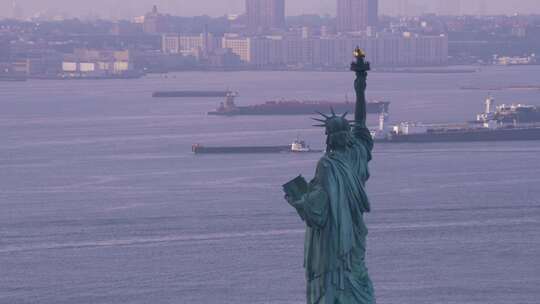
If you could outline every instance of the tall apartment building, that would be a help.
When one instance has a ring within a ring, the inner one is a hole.
[[[378,22],[378,0],[337,0],[337,28],[339,32],[361,32],[366,31],[370,27],[376,27]]]
[[[164,54],[171,54],[192,55],[197,57],[201,56],[206,57],[210,53],[216,49],[221,48],[221,39],[216,37],[209,33],[203,33],[198,35],[188,35],[166,34],[162,36],[162,50]]]
[[[352,51],[357,45],[366,50],[370,62],[376,67],[427,66],[447,65],[448,61],[448,37],[444,35],[438,36],[422,36],[409,34],[401,35],[391,35],[371,37],[345,36],[315,37],[307,39],[298,39],[291,37],[272,36],[252,38],[232,37],[223,39],[223,47],[231,49],[233,53],[239,55],[245,63],[254,66],[265,67],[288,66],[337,67],[346,69],[352,59]]]
[[[279,29],[285,27],[285,0],[246,0],[246,13],[248,30],[252,32],[259,32],[271,29]]]

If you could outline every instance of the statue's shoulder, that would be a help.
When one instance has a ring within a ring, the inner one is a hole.
[[[332,160],[331,159],[331,154],[334,152],[328,152],[322,157],[321,157],[317,164],[317,167],[320,168],[327,168],[329,167]]]
[[[367,140],[355,138],[352,148],[356,150],[361,156],[369,161],[371,160],[372,156],[371,154],[374,146],[373,141],[370,136],[370,139],[367,139]]]
[[[335,157],[334,152],[328,152],[322,157],[321,157],[317,164],[317,171],[324,172],[328,172],[332,168],[333,164],[335,161]]]

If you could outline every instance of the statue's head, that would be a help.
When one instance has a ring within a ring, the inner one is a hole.
[[[327,143],[327,152],[331,151],[340,150],[344,149],[352,145],[351,123],[346,119],[347,113],[340,115],[336,115],[333,109],[331,109],[332,115],[330,116],[326,115],[322,113],[318,112],[325,119],[319,119],[315,118],[313,119],[322,123],[314,126],[325,127],[325,132],[327,136],[326,145]]]

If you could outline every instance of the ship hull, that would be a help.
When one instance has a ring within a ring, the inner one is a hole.
[[[191,151],[196,154],[259,154],[282,153],[321,153],[323,150],[296,151],[292,151],[290,145],[285,146],[241,146],[219,147],[214,147],[194,146]]]
[[[230,92],[226,91],[157,91],[152,94],[152,97],[157,98],[180,98],[193,97],[197,98],[204,97],[225,97]]]
[[[453,131],[432,133],[393,135],[385,139],[376,140],[376,142],[397,143],[421,143],[444,142],[474,142],[497,141],[521,141],[540,140],[540,127],[536,128],[500,129],[493,130]]]
[[[243,115],[309,115],[318,112],[327,113],[332,107],[336,113],[343,113],[347,112],[352,113],[354,112],[354,103],[332,103],[308,104],[299,103],[297,104],[281,104],[277,103],[269,105],[265,104],[263,105],[245,106],[237,107],[221,111],[213,111],[208,113],[208,115],[228,116]],[[383,102],[378,103],[367,103],[367,112],[371,114],[379,114],[381,111],[388,112],[389,103]]]
[[[27,77],[23,76],[10,76],[0,75],[0,81],[11,82],[22,82],[27,81]]]
[[[290,151],[290,146],[250,146],[216,147],[210,147],[196,146],[191,150],[196,154],[242,154],[265,153],[282,153]]]

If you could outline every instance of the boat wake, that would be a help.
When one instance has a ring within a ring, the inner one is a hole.
[[[84,248],[115,247],[130,246],[143,246],[161,243],[192,242],[196,241],[219,242],[226,240],[251,238],[281,236],[303,234],[305,229],[280,229],[276,230],[239,232],[219,233],[194,234],[188,235],[176,235],[157,237],[119,239],[95,241],[89,241],[19,245],[0,247],[0,254],[8,254],[12,253],[51,250],[79,249]],[[500,226],[511,226],[531,224],[537,225],[540,224],[540,218],[531,218],[513,219],[495,219],[479,221],[475,220],[444,222],[431,222],[404,224],[400,223],[392,224],[375,224],[371,226],[371,231],[381,233],[408,230],[433,230],[434,228],[463,227]]]

